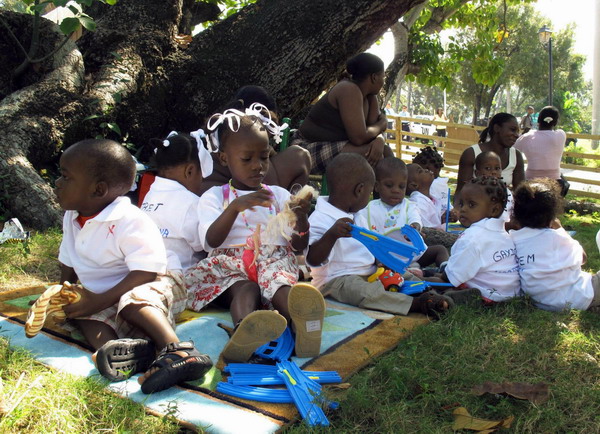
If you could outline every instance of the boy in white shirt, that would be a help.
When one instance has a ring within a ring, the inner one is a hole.
[[[510,234],[516,246],[522,290],[532,298],[535,305],[543,310],[556,311],[567,309],[577,309],[586,310],[600,305],[600,273],[590,274],[581,269],[586,258],[582,246],[561,227],[557,217],[562,211],[562,201],[559,184],[547,177],[523,182],[515,190],[514,218],[522,228],[518,230],[511,230]]]
[[[408,174],[407,193],[412,201],[417,205],[423,226],[441,230],[445,230],[446,214],[447,203],[445,204],[439,199],[431,194],[430,190],[434,177],[433,173],[417,164],[407,164]],[[456,216],[454,212],[450,212],[450,221],[456,221]]]
[[[395,157],[381,159],[375,169],[376,179],[374,190],[379,193],[380,199],[371,200],[366,208],[358,212],[366,218],[369,229],[403,242],[407,241],[401,232],[402,226],[409,225],[414,227],[417,231],[421,231],[421,219],[416,205],[405,197],[407,182],[407,167],[403,161]],[[422,268],[434,264],[438,266],[447,261],[449,256],[446,247],[439,245],[431,246],[416,260]]]
[[[375,181],[374,172],[364,157],[354,153],[341,153],[328,165],[326,175],[331,196],[318,198],[315,210],[309,218],[310,226],[309,244],[306,260],[311,269],[314,284],[325,296],[329,296],[341,302],[365,308],[405,315],[410,312],[419,312],[436,316],[448,309],[454,303],[450,298],[433,292],[427,292],[415,298],[399,293],[385,291],[383,284],[378,280],[369,283],[366,278],[375,272],[375,258],[363,244],[351,237],[349,222],[363,227],[367,225],[366,218],[357,212],[367,206]]]
[[[63,225],[63,238],[59,254],[62,269],[60,282],[81,280],[78,289],[81,297],[78,302],[64,307],[65,312],[97,351],[93,356],[100,373],[112,381],[123,380],[136,373],[146,371],[139,381],[145,394],[169,388],[179,382],[200,379],[212,365],[209,357],[198,352],[192,342],[180,342],[174,330],[174,316],[185,308],[186,294],[183,283],[165,275],[167,262],[165,249],[158,229],[153,221],[121,195],[129,191],[135,175],[135,164],[129,152],[116,142],[102,139],[81,141],[66,149],[60,160],[61,177],[56,181],[56,193],[59,204],[66,210]],[[150,339],[132,339],[142,336]],[[157,357],[155,349],[161,350]]]

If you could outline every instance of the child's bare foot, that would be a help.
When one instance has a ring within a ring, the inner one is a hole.
[[[446,312],[452,307],[454,306],[454,301],[449,297],[437,293],[437,292],[430,290],[414,298],[410,310],[412,312],[417,312],[422,313],[435,319],[439,319],[441,315]]]
[[[164,390],[185,381],[192,381],[202,378],[211,368],[213,364],[209,356],[198,352],[195,348],[192,341],[171,343],[160,352],[156,359],[150,366],[148,370],[138,379],[142,392],[146,394],[152,393]]]

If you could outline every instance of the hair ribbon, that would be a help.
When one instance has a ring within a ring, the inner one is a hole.
[[[216,152],[211,149],[210,151],[205,147],[202,139],[207,137],[203,129],[199,129],[199,130],[191,132],[190,134],[196,141],[197,146],[198,150],[198,156],[200,163],[202,175],[203,178],[206,178],[212,174],[213,170],[213,160],[210,152]]]

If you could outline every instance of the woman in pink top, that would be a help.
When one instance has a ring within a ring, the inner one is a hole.
[[[538,178],[549,178],[557,180],[563,189],[563,197],[568,189],[565,185],[566,181],[563,179],[560,170],[560,165],[566,139],[566,134],[562,129],[555,130],[559,117],[559,113],[556,107],[550,106],[546,106],[541,111],[538,118],[538,130],[532,130],[518,138],[514,147],[524,153],[527,159],[527,168],[525,174],[527,180]]]

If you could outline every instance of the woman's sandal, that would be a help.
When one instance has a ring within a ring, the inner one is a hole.
[[[417,310],[429,317],[430,316],[437,320],[440,319],[441,314],[446,313],[455,303],[449,296],[442,295],[432,290],[423,293],[416,298],[417,306]],[[443,306],[445,302],[446,306]]]
[[[146,394],[162,391],[182,382],[196,380],[201,378],[209,371],[213,364],[209,356],[198,352],[195,348],[192,341],[170,343],[161,351],[154,362],[149,366],[148,370],[158,367],[158,370],[145,379],[141,386],[142,392]],[[175,352],[185,352],[188,356],[181,356]]]
[[[126,338],[109,341],[98,350],[96,356],[96,362],[97,368],[101,375],[113,382],[126,380],[137,373],[146,371],[156,357],[155,348],[153,343],[144,339],[132,339]]]

